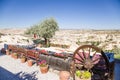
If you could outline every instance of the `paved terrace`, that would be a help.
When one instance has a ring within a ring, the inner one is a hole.
[[[0,80],[59,80],[59,71],[54,70],[56,71],[54,71],[50,69],[48,73],[44,74],[41,74],[40,69],[39,71],[39,66],[35,66],[37,65],[35,64],[31,67],[28,66],[26,61],[26,63],[22,63],[21,64],[20,59],[14,60],[16,59],[10,58],[12,57],[1,53],[0,54]],[[114,80],[120,80],[120,75],[119,77],[120,69],[120,60],[116,60],[115,63],[116,61],[115,66],[115,70],[114,75],[115,73],[114,77],[115,76]]]
[[[31,67],[28,66],[26,61],[26,63],[21,63],[20,59],[16,59],[16,60],[13,58],[10,57],[12,56],[0,54],[0,80],[59,80],[59,75],[58,77],[59,71],[54,70],[56,71],[49,70],[49,72],[45,74],[41,74],[40,69],[39,71],[39,66],[35,66],[37,65],[35,64]]]
[[[59,71],[55,70],[49,69],[49,72],[45,74],[41,74],[41,73],[39,68],[40,67],[35,64],[31,67],[28,66],[26,61],[26,63],[21,63],[20,59],[16,59],[16,60],[12,58],[11,57],[11,56],[3,54],[4,53],[0,53],[0,80],[59,80]],[[2,47],[4,47],[0,45],[0,51]]]

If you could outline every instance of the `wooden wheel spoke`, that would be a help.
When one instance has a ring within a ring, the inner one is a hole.
[[[97,52],[95,51],[93,55],[93,59],[94,58]]]
[[[82,49],[84,58],[86,59],[86,58],[85,54],[84,49]]]
[[[83,63],[83,61],[77,58],[73,58],[75,59]]]
[[[90,52],[91,48],[89,48],[88,58],[90,59]]]
[[[92,61],[93,63],[101,59],[99,58],[96,59]]]
[[[83,62],[84,58],[78,53],[77,52],[78,56],[82,59]]]

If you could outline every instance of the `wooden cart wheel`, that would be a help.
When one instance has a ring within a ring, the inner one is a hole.
[[[92,76],[94,76],[92,79],[92,80],[96,80],[95,77],[96,74],[97,77],[97,79],[99,75],[99,80],[104,80],[103,77],[107,78],[105,76],[105,74],[108,78],[109,70],[109,62],[106,56],[102,50],[95,46],[91,45],[84,45],[82,46],[81,46],[77,49],[75,51],[73,56],[74,66],[75,69],[74,70],[86,70],[90,72],[91,72]],[[75,71],[74,72],[74,77],[75,75]]]

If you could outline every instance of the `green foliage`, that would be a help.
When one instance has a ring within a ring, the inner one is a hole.
[[[59,28],[57,23],[53,18],[49,18],[44,20],[39,24],[37,25],[33,25],[31,28],[27,29],[28,30],[24,33],[27,34],[35,34],[40,37],[44,38],[46,46],[50,44],[48,44],[50,38],[54,37],[52,36],[56,34],[55,33]]]
[[[70,45],[63,44],[59,44],[55,43],[57,44],[51,43],[50,42],[50,46],[55,47],[66,48],[70,48]]]
[[[84,71],[82,75],[82,78],[87,79],[89,79],[91,77],[91,73],[88,71]]]
[[[91,41],[91,44],[97,46],[102,42],[97,41],[95,42],[96,41]]]
[[[76,74],[77,77],[81,77],[82,73],[80,70],[77,70],[75,74]]]
[[[120,48],[116,47],[113,48],[115,49],[111,50],[116,54],[120,54]]]
[[[47,19],[40,23],[42,24],[40,24],[41,30],[41,36],[44,38],[52,38],[55,33],[55,30],[56,32],[59,28],[56,21],[52,18],[48,19]]]
[[[111,50],[106,50],[104,49],[105,52],[112,52],[117,55],[118,53],[120,56],[120,48],[117,47],[117,46],[113,46],[115,47]]]
[[[27,29],[25,33],[26,34],[37,34],[39,36],[47,38],[51,38],[55,33],[55,30],[56,32],[59,28],[56,21],[52,18],[50,18],[45,20],[44,20],[40,23],[36,25],[34,25],[30,28]]]
[[[45,42],[44,41],[40,39],[37,39],[32,41],[36,44],[44,44]]]
[[[38,25],[34,25],[32,26],[25,31],[25,34],[31,34],[29,35],[33,34],[36,34],[39,30],[37,28]]]
[[[77,77],[78,77],[82,79],[87,79],[91,78],[91,73],[88,71],[83,71],[77,70],[75,73]]]
[[[16,53],[12,53],[15,55],[13,56],[18,56],[18,54]]]
[[[76,44],[81,45],[85,44],[89,44],[97,46],[102,42],[96,41],[92,41],[80,42],[80,41],[79,39],[76,43]]]
[[[26,57],[25,56],[21,56],[21,59],[25,59]]]
[[[75,43],[79,45],[82,43],[79,41],[79,40]]]
[[[113,56],[117,59],[120,59],[120,54],[116,54]]]

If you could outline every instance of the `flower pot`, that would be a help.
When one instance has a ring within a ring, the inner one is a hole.
[[[16,53],[11,53],[11,57],[15,59],[19,58],[18,57],[18,54]]]
[[[60,80],[69,80],[70,76],[70,73],[67,71],[60,71],[59,76]]]
[[[33,64],[33,60],[28,60],[27,62],[29,67],[31,67]]]
[[[75,80],[91,80],[91,78],[88,79],[80,78],[76,76],[75,75]]]
[[[6,51],[6,55],[10,55],[9,51],[7,49]]]
[[[41,73],[43,74],[48,72],[48,64],[47,66],[41,67],[40,68]]]
[[[27,58],[21,58],[21,63],[25,63],[26,59]]]
[[[14,58],[14,54],[12,53],[11,52],[11,57]]]
[[[18,59],[18,56],[14,55],[14,59]]]

